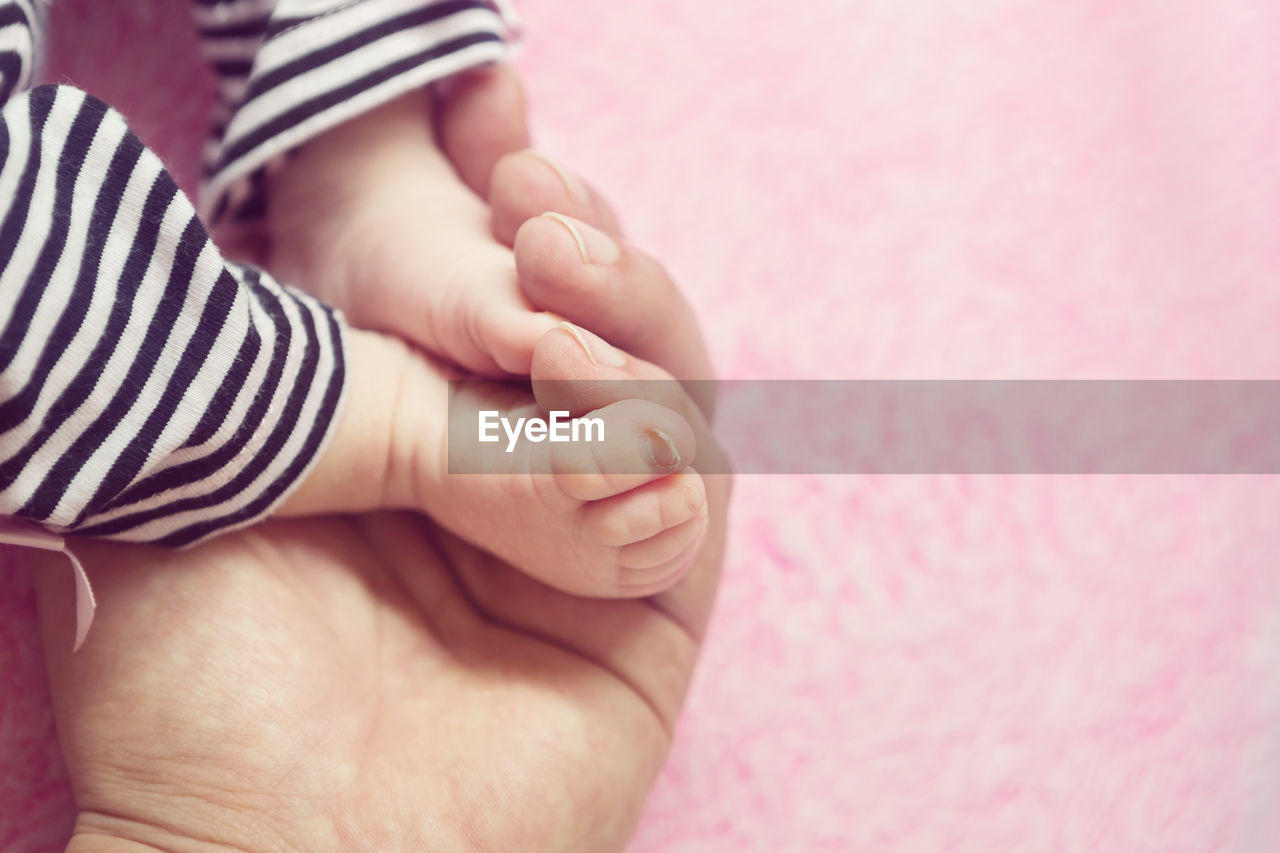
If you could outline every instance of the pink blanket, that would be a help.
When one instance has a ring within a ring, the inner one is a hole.
[[[524,0],[529,45],[519,63],[528,76],[541,148],[596,180],[625,215],[635,241],[663,258],[699,307],[718,366],[730,377],[1278,378],[1280,365],[1280,6],[1266,0],[1088,2],[668,0],[605,4],[576,0]],[[1273,477],[777,477],[743,478],[737,491],[725,583],[710,640],[674,751],[633,843],[633,851],[1015,850],[1180,851],[1280,849],[1280,479]],[[190,186],[205,77],[168,70],[191,50],[181,3],[66,1],[54,15],[64,28],[54,72],[122,106]],[[61,850],[72,808],[50,720],[28,574],[7,563],[0,570],[0,850]],[[117,41],[142,37],[147,47],[127,65],[114,60]],[[136,73],[154,74],[155,87],[132,86]]]

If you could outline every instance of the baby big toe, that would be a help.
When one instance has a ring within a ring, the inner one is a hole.
[[[599,501],[619,495],[671,475],[687,467],[696,453],[696,440],[692,429],[678,413],[656,403],[640,399],[625,399],[588,413],[584,418],[589,423],[583,439],[590,435],[592,439],[551,445],[550,456],[555,482],[564,495],[578,501]]]

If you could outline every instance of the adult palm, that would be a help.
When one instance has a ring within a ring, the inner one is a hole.
[[[392,513],[269,522],[181,553],[112,543],[81,547],[100,597],[99,613],[89,643],[73,656],[68,649],[71,592],[64,572],[42,572],[41,604],[59,732],[80,811],[72,851],[160,848],[166,850],[596,850],[622,847],[669,746],[671,729],[694,665],[721,558],[727,482],[715,476],[707,483],[715,526],[693,572],[672,591],[648,600],[587,600],[552,591],[417,515]]]

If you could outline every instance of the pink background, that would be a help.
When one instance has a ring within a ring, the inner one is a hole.
[[[600,185],[623,212],[635,242],[663,258],[696,303],[724,375],[757,378],[1278,378],[1280,353],[1280,6],[1265,0],[1132,0],[1124,3],[991,0],[721,0],[614,3],[524,0],[529,40],[523,57],[541,147]],[[1280,481],[1274,477],[847,477],[743,477],[735,501],[727,573],[712,633],[670,763],[651,798],[632,851],[1019,850],[1187,851],[1280,849]],[[178,68],[192,50],[181,3],[68,1],[59,7],[61,60],[52,69],[118,105],[190,186],[207,77]],[[0,572],[0,850],[61,850],[72,808],[50,719],[28,575],[6,561]],[[116,44],[143,45],[121,62]]]

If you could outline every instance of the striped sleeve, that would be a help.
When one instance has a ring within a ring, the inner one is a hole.
[[[506,53],[504,38],[513,35],[516,22],[508,4],[479,0],[194,0],[194,15],[204,54],[217,76],[220,104],[205,152],[205,180],[201,193],[202,210],[209,222],[251,220],[262,215],[265,168],[283,154],[316,135],[411,90],[469,68],[501,59]]]
[[[26,89],[33,79],[39,53],[38,48],[42,21],[32,0],[0,0],[0,105],[8,100],[13,93]]]
[[[144,147],[120,115],[93,97],[69,86],[42,86],[12,98],[0,111],[0,513],[25,519],[57,532],[181,546],[261,518],[307,474],[332,432],[344,388],[343,330],[340,317],[308,296],[281,286],[259,271],[223,261],[190,204],[155,155]]]

